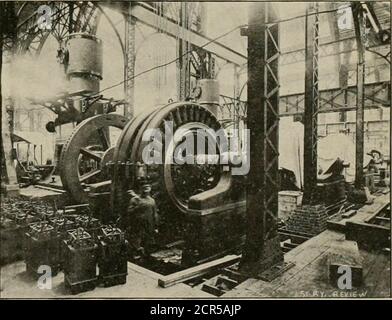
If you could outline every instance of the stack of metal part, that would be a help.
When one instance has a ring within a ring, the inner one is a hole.
[[[95,242],[92,236],[81,227],[79,228],[68,232],[68,239],[64,241],[65,245],[64,268],[64,281],[66,289],[75,294],[86,291],[93,290],[96,285],[98,280],[96,271],[98,246]]]
[[[123,231],[116,227],[102,225],[100,220],[93,217],[88,205],[80,205],[65,207],[60,210],[54,205],[40,201],[2,198],[1,207],[0,224],[1,246],[1,265],[24,259],[26,264],[26,269],[29,275],[36,277],[42,274],[43,270],[51,270],[51,276],[55,276],[60,270],[64,270],[65,285],[73,294],[92,289],[101,281],[105,287],[126,283],[127,271],[127,243]],[[99,268],[99,279],[97,273],[97,264]]]
[[[61,270],[61,259],[60,242],[61,236],[59,232],[45,220],[35,223],[29,225],[29,229],[26,235],[25,257],[26,269],[29,274],[38,276],[42,266],[49,267],[52,275],[56,275]]]
[[[124,233],[118,228],[111,226],[106,226],[102,228],[102,233],[99,237],[99,256],[98,261],[99,273],[99,277],[104,286],[107,287],[126,283],[127,271],[127,242]]]
[[[23,258],[23,253],[25,233],[28,231],[28,224],[39,221],[39,216],[38,212],[43,209],[44,205],[43,203],[18,199],[12,199],[4,198],[1,202],[0,236],[1,242],[0,264],[2,265],[16,261]]]
[[[64,264],[64,249],[63,240],[66,239],[67,235],[68,235],[68,231],[73,230],[77,228],[77,224],[76,221],[64,216],[64,214],[60,213],[55,213],[57,214],[53,217],[49,219],[51,225],[57,233],[59,235],[58,240],[58,249],[60,257],[61,263],[61,268]]]
[[[1,215],[0,222],[0,240],[1,244],[0,248],[1,250],[0,254],[1,258],[1,265],[13,262],[21,258],[22,258],[22,244],[15,240],[17,235],[19,231],[19,227],[14,220]]]
[[[90,214],[88,215],[80,215],[76,216],[75,221],[76,225],[77,225],[83,228],[96,240],[98,236],[101,232],[101,225],[102,227],[100,220],[99,220],[95,218]]]

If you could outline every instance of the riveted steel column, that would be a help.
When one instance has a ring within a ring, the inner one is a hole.
[[[12,151],[13,146],[12,142],[13,122],[12,117],[13,119],[14,108],[12,99],[6,99],[2,93],[2,87],[0,84],[0,88],[1,128],[1,137],[0,144],[1,162],[4,163],[5,170],[1,172],[2,180],[1,192],[9,196],[17,196],[19,193],[19,188]],[[15,48],[16,38],[16,15],[15,4],[11,2],[0,3],[0,36],[0,78],[1,80],[3,63],[5,64],[10,62],[12,58],[12,54]],[[6,41],[8,44],[8,48],[6,48]]]
[[[318,76],[319,27],[318,6],[316,3],[309,3],[305,23],[306,36],[305,37],[305,99],[304,122],[304,187],[303,204],[312,204],[317,184],[317,122],[319,101]]]
[[[178,40],[178,48],[177,53],[178,57],[177,70],[177,82],[178,100],[183,100],[190,95],[190,68],[189,64],[190,58],[189,59],[191,44],[187,41],[180,38]],[[184,28],[188,29],[190,25],[188,8],[189,4],[188,2],[181,2],[180,7],[180,25]]]
[[[366,21],[363,13],[361,4],[353,4],[352,6],[358,53],[357,76],[357,94],[356,101],[357,105],[356,118],[356,143],[355,178],[355,187],[358,189],[362,189],[364,182],[363,168],[364,162],[364,111],[365,97],[364,93],[365,73],[365,43],[366,39],[365,26]]]
[[[131,118],[134,116],[134,87],[135,57],[136,53],[135,46],[135,30],[136,22],[132,15],[132,3],[128,3],[128,12],[124,15],[125,23],[125,47],[124,60],[125,64],[124,69],[124,76],[125,80],[124,85],[125,97],[126,103],[124,111],[124,116]]]
[[[250,170],[248,176],[249,183],[247,187],[247,234],[246,243],[241,263],[242,271],[259,274],[273,265],[283,261],[283,256],[280,246],[277,230],[278,202],[278,154],[279,104],[279,80],[278,71],[279,49],[279,25],[275,22],[277,19],[271,3],[254,2],[249,4],[249,25],[246,34],[248,38],[248,97],[247,122],[250,133]]]

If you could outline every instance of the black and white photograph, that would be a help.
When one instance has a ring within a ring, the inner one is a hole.
[[[0,300],[41,299],[96,299],[151,300],[146,314],[149,318],[169,316],[177,318],[198,315],[225,315],[236,319],[244,311],[243,300],[391,300],[391,278],[391,1],[252,1],[0,1],[1,204],[0,221]],[[192,308],[183,307],[177,300],[197,301]]]

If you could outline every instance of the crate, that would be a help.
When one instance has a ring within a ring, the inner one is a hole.
[[[2,266],[6,264],[14,262],[23,259],[23,244],[20,229],[22,228],[16,224],[13,220],[3,217],[1,218],[0,229],[0,265]]]
[[[280,191],[279,194],[278,202],[279,218],[286,220],[297,207],[301,205],[302,201],[302,192],[298,191]]]
[[[31,224],[25,238],[26,239],[25,246],[25,257],[26,271],[31,275],[36,277],[39,276],[38,270],[41,266],[45,265],[50,267],[52,276],[57,274],[61,268],[61,257],[59,244],[60,240],[60,234],[54,230],[55,229],[46,222],[45,221],[37,223]]]
[[[279,194],[279,202],[286,203],[292,203],[297,205],[297,206],[301,205],[302,201],[302,192],[298,191],[280,191]]]
[[[56,245],[57,245],[60,257],[60,264],[61,268],[63,267],[65,259],[64,247],[63,242],[65,238],[66,240],[68,233],[68,231],[76,229],[76,223],[73,221],[60,215],[59,215],[48,220],[50,224],[58,234],[58,240]]]
[[[71,294],[76,294],[87,291],[92,290],[96,287],[98,278],[96,269],[97,265],[97,254],[98,246],[89,234],[81,228],[70,231],[68,240],[64,240],[64,280],[65,288],[71,292]]]
[[[78,215],[75,220],[76,225],[81,227],[85,230],[90,234],[92,238],[97,239],[98,236],[101,232],[101,224],[99,220],[95,218],[94,218],[90,215]]]

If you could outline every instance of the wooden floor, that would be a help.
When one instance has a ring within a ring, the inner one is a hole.
[[[359,250],[363,259],[364,281],[364,286],[359,289],[348,291],[339,290],[331,285],[328,280],[328,271],[327,258],[336,242],[344,241],[344,235],[334,231],[327,230],[321,234],[311,239],[289,252],[285,256],[285,261],[294,263],[295,265],[281,276],[271,282],[267,282],[255,279],[249,279],[222,296],[223,298],[236,297],[296,297],[300,298],[311,297],[390,297],[391,272],[390,267],[390,255],[377,252],[370,252]]]
[[[336,248],[337,244],[344,246],[345,241],[345,234],[337,231],[327,230],[302,244],[285,254],[285,261],[294,263],[296,265],[271,282],[254,279],[249,279],[242,283],[232,290],[223,295],[222,298],[257,297],[286,297],[309,298],[329,297],[338,298],[342,297],[351,298],[361,297],[366,298],[387,297],[391,297],[391,254],[380,250],[370,252],[360,248],[360,254],[363,260],[363,271],[364,285],[360,288],[349,291],[340,290],[329,283],[328,276],[328,266],[327,262],[328,254]],[[368,218],[378,208],[390,200],[390,195],[388,194],[375,199],[374,203],[363,207],[351,220],[356,221],[362,221]]]
[[[2,267],[0,273],[1,278],[0,281],[0,298],[42,298],[46,299],[51,298],[123,298],[131,299],[136,298],[208,298],[213,296],[205,292],[180,283],[168,288],[162,288],[158,286],[158,278],[162,276],[130,263],[128,265],[128,275],[126,284],[106,288],[102,287],[98,287],[93,290],[75,295],[71,295],[65,290],[64,283],[64,274],[61,272],[56,276],[52,278],[52,289],[39,289],[35,280],[27,275],[25,269],[25,263],[21,261]]]
[[[363,260],[364,285],[360,288],[349,291],[339,290],[330,284],[328,278],[328,266],[327,261],[328,255],[346,242],[344,233],[337,231],[327,230],[302,244],[285,254],[285,261],[295,263],[293,267],[271,282],[267,282],[255,279],[247,279],[232,290],[224,294],[221,298],[264,298],[275,297],[318,298],[322,297],[345,298],[382,298],[391,296],[391,258],[390,253],[379,251],[370,252],[360,248],[360,254]],[[128,272],[128,280],[126,285],[109,288],[96,288],[95,290],[77,295],[76,297],[81,298],[115,297],[120,298],[136,298],[140,297],[151,298],[183,298],[190,297],[205,298],[213,296],[196,288],[191,287],[181,283],[168,288],[159,288],[158,283],[159,275],[129,263]],[[44,298],[75,297],[67,294],[64,289],[62,273],[53,278],[53,290],[41,290],[37,288],[36,282],[28,277],[25,272],[25,266],[23,262],[18,262],[1,268],[1,279],[0,298],[25,298],[29,297]],[[389,194],[383,198],[379,197],[372,206],[363,208],[355,219],[366,219],[372,212],[374,208],[379,206],[378,202],[389,201]]]
[[[364,206],[358,210],[356,214],[349,218],[345,219],[341,219],[340,221],[334,221],[335,227],[334,229],[344,231],[345,226],[347,221],[352,222],[363,222],[370,218],[374,213],[379,211],[386,207],[390,201],[390,194],[389,192],[386,194],[384,194],[375,198],[373,203]]]

